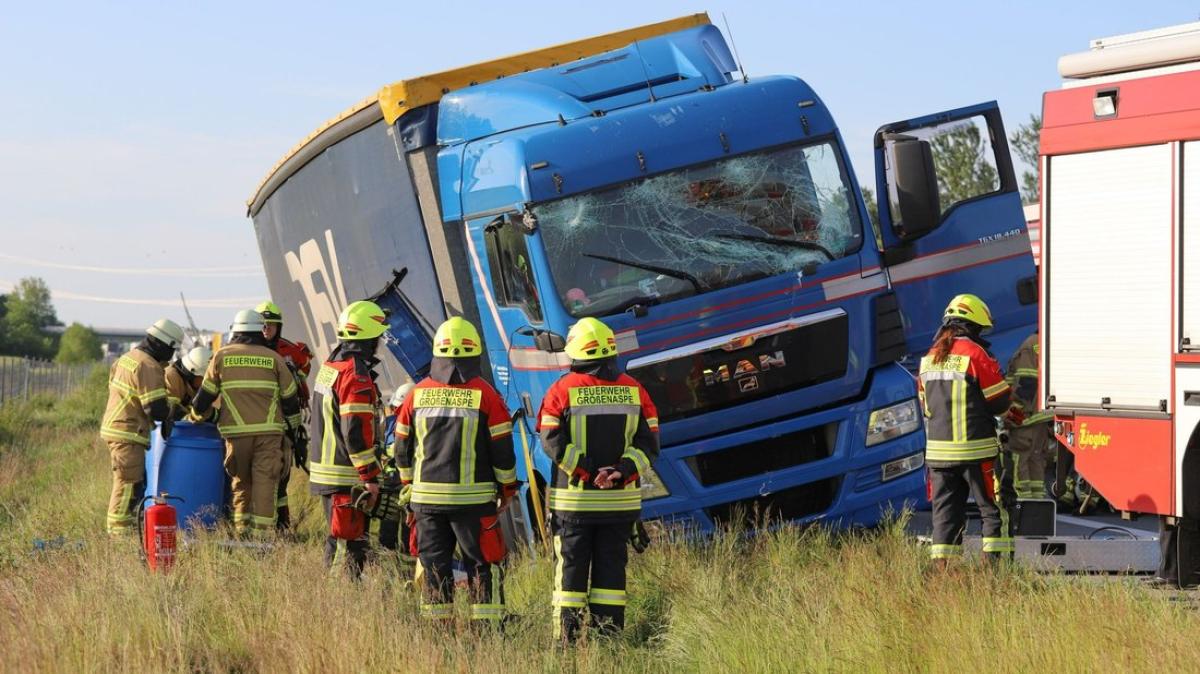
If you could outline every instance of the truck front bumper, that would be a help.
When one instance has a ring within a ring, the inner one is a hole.
[[[884,479],[883,466],[901,459],[923,455],[925,435],[922,429],[867,447],[865,438],[870,412],[917,396],[913,377],[897,364],[875,369],[866,396],[845,404],[663,449],[654,469],[670,494],[643,502],[643,516],[680,524],[706,533],[721,524],[739,520],[758,525],[782,521],[809,522],[820,521],[837,528],[875,525],[888,515],[925,502],[923,461],[909,461],[910,471]]]

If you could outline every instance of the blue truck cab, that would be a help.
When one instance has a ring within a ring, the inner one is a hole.
[[[585,315],[603,319],[617,333],[621,365],[650,392],[659,410],[662,453],[642,482],[645,517],[685,523],[702,531],[736,520],[821,520],[836,526],[874,525],[885,513],[924,499],[924,436],[911,367],[928,347],[949,298],[962,291],[982,296],[994,312],[996,355],[1006,358],[1036,325],[1035,271],[999,112],[994,102],[884,126],[875,136],[879,220],[872,220],[833,116],[810,85],[793,76],[743,78],[719,30],[699,14],[393,85],[315,133],[276,167],[250,201],[273,297],[301,315],[311,344],[330,345],[332,310],[367,295],[394,309],[388,343],[401,367],[385,369],[385,386],[424,372],[430,330],[447,315],[462,314],[481,327],[492,382],[519,416],[517,448],[528,442],[534,471],[521,460],[521,479],[546,484],[554,466],[539,449],[535,423],[542,394],[570,365],[560,346],[571,324]],[[965,156],[975,164],[966,182],[950,169]],[[406,268],[404,281],[389,283],[391,269]]]

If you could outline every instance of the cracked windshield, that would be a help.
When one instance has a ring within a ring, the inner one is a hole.
[[[837,148],[831,141],[746,155],[651,177],[634,184],[540,204],[534,208],[561,301],[573,317],[614,314],[637,304],[649,305],[775,275],[793,272],[857,252],[861,239],[861,227]]]

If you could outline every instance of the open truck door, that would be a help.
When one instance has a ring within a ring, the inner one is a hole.
[[[400,287],[408,272],[407,268],[393,272],[393,279],[380,291],[369,298],[381,307],[387,315],[388,328],[383,337],[383,342],[412,380],[416,382],[428,374],[432,360],[432,346],[435,329],[428,319],[422,315],[411,300]]]
[[[876,232],[892,287],[898,299],[908,354],[922,354],[929,348],[949,299],[962,292],[981,296],[991,310],[995,327],[988,337],[1002,363],[1037,326],[1037,280],[1019,192],[999,109],[994,101],[885,125],[876,132],[874,140],[879,218]]]

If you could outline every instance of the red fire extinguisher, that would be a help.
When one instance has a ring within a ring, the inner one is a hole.
[[[153,498],[153,504],[144,510],[144,526],[143,549],[148,566],[153,571],[167,571],[174,565],[178,530],[176,509],[168,503],[168,499],[183,500],[178,497],[172,497],[165,493]]]

